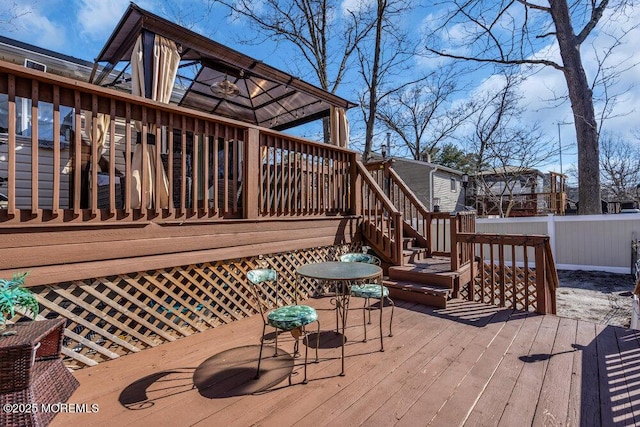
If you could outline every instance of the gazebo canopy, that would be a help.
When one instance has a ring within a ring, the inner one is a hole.
[[[172,100],[182,106],[251,123],[263,127],[282,130],[329,116],[331,107],[340,107],[346,110],[357,105],[312,85],[286,73],[142,9],[132,2],[97,58],[95,63],[106,63],[100,74],[92,77],[92,82],[101,85],[125,88],[129,87],[124,77],[128,66],[124,68],[117,78],[108,81],[110,74],[119,62],[130,62],[132,50],[139,35],[145,31],[165,37],[176,42],[180,49],[181,61],[176,87]],[[238,88],[237,94],[225,95],[211,90],[211,85],[226,80],[232,83]]]

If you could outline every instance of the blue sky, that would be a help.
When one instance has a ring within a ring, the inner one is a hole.
[[[49,0],[27,1],[4,1],[0,6],[0,22],[4,20],[8,9],[26,12],[10,24],[0,23],[0,31],[2,35],[89,61],[97,55],[128,5],[129,0]],[[215,10],[205,22],[197,12],[201,10],[198,0],[185,0],[178,3],[185,14],[183,19],[193,25],[192,29],[209,37],[293,74],[297,74],[291,67],[291,52],[267,39],[261,46],[246,46],[237,44],[237,37],[247,30],[245,26],[228,21],[223,9]],[[568,103],[552,107],[549,101],[557,93],[565,92],[564,78],[559,71],[548,68],[539,71],[525,82],[521,89],[527,106],[527,112],[521,120],[541,121],[549,139],[558,141],[558,122],[572,122],[572,115]],[[636,128],[640,97],[640,68],[634,67],[620,77],[619,88],[632,88],[619,101],[616,107],[616,116],[605,123],[604,130],[630,138]],[[617,61],[629,63],[628,58],[632,58],[640,47],[640,31],[632,26],[640,22],[640,6],[630,9],[629,20],[624,22],[612,22],[607,24],[617,32],[628,28],[631,32],[627,38],[628,43],[617,48],[616,53]],[[560,125],[560,132],[563,148],[563,165],[565,173],[570,164],[575,164],[575,133],[572,125]],[[582,48],[588,75],[594,68],[594,55],[603,53],[604,45],[611,40],[597,39],[595,45],[587,44]],[[177,15],[177,9],[152,0],[138,0],[137,5],[159,15],[168,17]],[[485,73],[476,77],[475,88],[469,90],[467,96],[472,97],[482,90],[496,86],[498,81]],[[356,88],[344,84],[338,92],[340,96],[357,101]],[[422,12],[413,16],[414,22],[408,23],[419,28],[420,23],[427,19],[429,10],[425,8]],[[559,158],[542,169],[559,171]],[[351,110],[349,119],[354,123],[361,120],[359,112]],[[434,65],[427,62],[416,61],[416,67],[429,67]],[[383,139],[381,134],[373,148],[378,148]],[[352,139],[357,140],[359,135],[352,133]],[[355,0],[344,0],[345,5]],[[358,126],[351,126],[357,132]],[[553,45],[545,48],[553,50]]]

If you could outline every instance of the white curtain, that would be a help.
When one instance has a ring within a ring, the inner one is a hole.
[[[349,125],[345,109],[340,107],[331,106],[330,109],[330,126],[331,140],[332,144],[344,148],[348,148],[349,144]]]
[[[132,161],[132,208],[141,208],[141,194],[144,190],[148,208],[153,207],[156,170],[156,166],[160,168],[162,181],[157,187],[160,198],[160,208],[168,208],[169,204],[168,185],[168,179],[162,164],[156,165],[156,151],[159,147],[160,141],[156,141],[156,145],[147,144],[147,152],[144,156],[141,143],[136,145]],[[169,103],[180,59],[176,43],[161,36],[155,35],[153,53],[152,100]],[[145,90],[142,34],[137,40],[133,50],[131,60],[132,94],[144,96]],[[142,161],[146,161],[147,186],[142,188]],[[155,133],[155,126],[151,125],[149,129],[149,133]],[[136,129],[141,130],[140,125],[136,122]]]
[[[98,113],[96,117],[97,136],[97,140],[93,142],[93,122],[92,117],[89,113],[85,118],[85,124],[84,128],[85,132],[88,136],[91,142],[97,144],[98,151],[98,155],[101,155],[106,139],[107,130],[110,124],[110,116],[106,115],[102,113]]]

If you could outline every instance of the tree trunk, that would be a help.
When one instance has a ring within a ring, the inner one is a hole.
[[[369,157],[372,150],[373,142],[373,137],[378,101],[377,92],[379,76],[383,23],[387,3],[386,0],[378,0],[376,23],[375,43],[374,52],[374,58],[372,68],[371,81],[369,93],[369,111],[366,125],[365,144],[363,152],[363,159],[366,161]]]
[[[552,17],[556,28],[557,38],[563,63],[563,71],[567,84],[569,97],[573,113],[577,139],[578,157],[578,184],[579,214],[602,214],[599,166],[599,144],[598,131],[593,104],[593,97],[582,62],[580,52],[580,43],[573,31],[566,1],[550,1]]]

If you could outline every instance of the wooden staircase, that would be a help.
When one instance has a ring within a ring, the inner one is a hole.
[[[391,298],[395,299],[415,302],[426,305],[445,309],[447,301],[452,295],[458,274],[450,271],[450,259],[446,257],[429,257],[427,248],[416,246],[415,238],[404,237],[403,242],[403,255],[404,263],[400,266],[390,265],[387,270],[388,275],[383,282],[389,289]]]
[[[558,281],[548,236],[530,235],[512,235],[475,233],[475,212],[430,212],[386,162],[364,165],[357,161],[354,170],[359,197],[354,200],[354,212],[362,217],[362,238],[382,261],[385,274],[384,283],[389,289],[391,298],[412,301],[445,309],[450,298],[460,298],[546,314],[556,312],[556,291]],[[522,266],[516,264],[517,254],[523,254]]]
[[[451,223],[451,215],[447,213],[432,213],[423,205],[407,185],[390,167],[388,162],[366,165],[367,173],[362,173],[368,196],[369,207],[363,216],[363,237],[385,264],[385,284],[390,290],[391,298],[412,301],[445,309],[447,300],[456,293],[461,275],[459,269],[452,270],[453,265],[450,252],[445,249],[445,244],[439,241],[447,237],[443,230],[439,235],[431,235],[433,225],[438,229],[437,221]],[[377,200],[378,205],[371,204],[371,200]],[[364,172],[365,167],[360,166],[360,171]],[[398,247],[392,251],[384,249]]]

